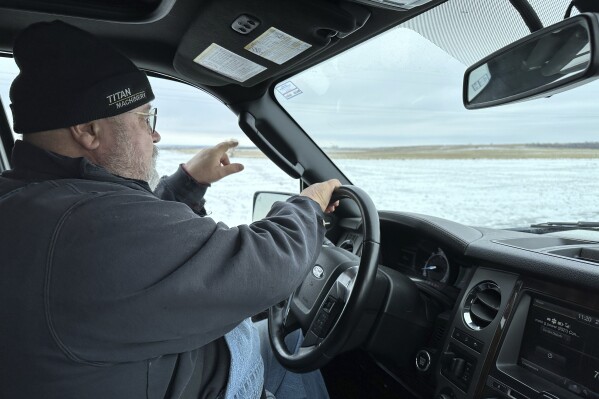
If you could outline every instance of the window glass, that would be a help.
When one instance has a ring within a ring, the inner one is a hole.
[[[240,146],[231,153],[231,161],[244,164],[245,170],[213,184],[206,194],[206,208],[210,217],[232,226],[251,222],[253,194],[257,190],[279,191],[297,193],[299,188],[299,181],[293,179],[272,164],[253,144],[243,133],[238,126],[236,116],[223,104],[211,95],[185,84],[164,79],[150,78],[153,90],[156,97],[152,104],[159,109],[156,128],[162,138],[158,145],[160,152],[157,167],[160,175],[171,174],[177,169],[178,165],[187,161],[201,148],[214,145],[224,140],[232,138],[240,141]],[[12,127],[12,116],[10,112],[8,94],[11,82],[18,73],[18,69],[11,58],[0,58],[0,93],[9,121]],[[16,140],[21,135],[15,135]]]

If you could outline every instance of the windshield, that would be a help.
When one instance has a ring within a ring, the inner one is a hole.
[[[494,227],[519,227],[542,222],[561,220],[599,220],[595,203],[599,188],[596,177],[599,170],[599,142],[596,129],[599,83],[595,82],[552,97],[488,109],[469,111],[462,105],[462,82],[465,69],[475,61],[530,32],[519,15],[507,2],[495,8],[473,8],[475,2],[453,0],[334,58],[279,83],[274,90],[275,98],[340,168],[352,182],[368,191],[379,210],[398,210],[434,215],[471,225]],[[537,12],[545,25],[557,22],[563,17],[568,1],[552,2],[552,8],[539,1]],[[452,21],[439,29],[441,20]]]

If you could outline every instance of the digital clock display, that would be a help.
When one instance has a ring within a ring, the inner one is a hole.
[[[584,322],[591,324],[593,323],[593,317],[591,316],[580,313],[578,313],[578,319]]]

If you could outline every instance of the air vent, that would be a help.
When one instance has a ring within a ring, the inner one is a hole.
[[[432,334],[431,346],[435,348],[440,347],[444,341],[445,334],[448,324],[449,326],[451,313],[452,312],[446,311],[437,316],[435,322],[433,336]]]
[[[481,330],[490,324],[496,318],[501,302],[501,293],[499,288],[495,283],[487,281],[479,284],[472,289],[468,295],[465,302],[463,315],[465,323],[473,330]]]

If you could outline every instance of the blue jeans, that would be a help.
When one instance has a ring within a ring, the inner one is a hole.
[[[253,324],[249,318],[243,321],[234,329],[225,335],[226,340],[231,356],[228,381],[224,399],[259,399],[264,384],[268,399],[325,399],[329,398],[321,373],[317,371],[304,374],[298,374],[288,371],[278,363],[272,351],[268,336],[268,325],[266,320]],[[285,341],[288,348],[298,349],[303,339],[301,331],[297,330],[286,337]]]
[[[267,320],[263,320],[254,324],[258,331],[260,338],[260,350],[264,364],[264,385],[269,399],[275,397],[278,399],[330,399],[322,376],[319,370],[303,374],[299,374],[288,371],[277,361],[274,355],[269,341]],[[285,341],[289,349],[293,348],[295,352],[301,344],[303,337],[300,330],[297,330],[287,336]]]

